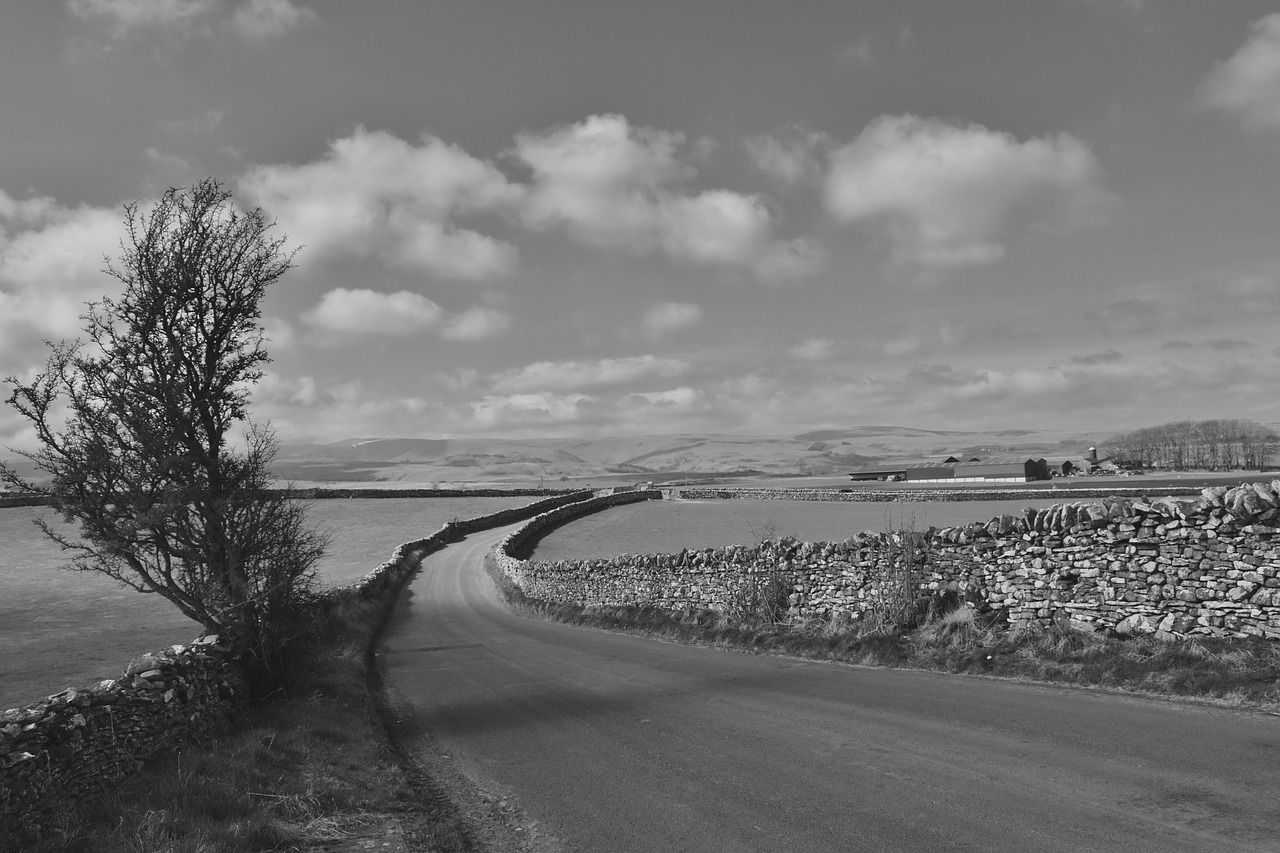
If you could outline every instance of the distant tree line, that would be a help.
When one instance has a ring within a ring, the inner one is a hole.
[[[1100,449],[1101,454],[1120,465],[1181,469],[1227,470],[1232,469],[1259,469],[1269,465],[1272,457],[1280,448],[1280,435],[1268,427],[1250,420],[1225,420],[1180,421],[1140,429],[1111,437]]]

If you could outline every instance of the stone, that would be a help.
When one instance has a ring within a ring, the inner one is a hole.
[[[1146,614],[1134,614],[1126,617],[1117,623],[1114,630],[1122,636],[1142,636],[1155,633],[1158,628]]]

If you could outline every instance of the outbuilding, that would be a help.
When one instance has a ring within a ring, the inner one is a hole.
[[[987,460],[975,463],[962,463],[955,466],[954,477],[957,482],[1026,482],[1051,479],[1047,462],[1043,459],[1026,459],[1021,461],[997,460]]]

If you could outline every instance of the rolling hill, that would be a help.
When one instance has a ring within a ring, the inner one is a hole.
[[[505,482],[542,482],[627,479],[669,479],[681,476],[756,472],[765,475],[835,475],[860,466],[941,459],[948,455],[992,456],[1081,456],[1106,434],[1025,430],[977,431],[943,431],[894,426],[859,426],[808,432],[789,436],[753,436],[714,434],[525,439],[477,438],[424,439],[404,438],[359,438],[323,444],[284,444],[276,463],[282,477],[299,481],[396,481],[408,483]]]

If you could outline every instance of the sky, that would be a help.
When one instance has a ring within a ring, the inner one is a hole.
[[[935,429],[1124,430],[1187,418],[1280,418],[1280,3],[1192,0],[880,0],[793,3],[437,0],[7,0],[0,18],[0,372],[27,381],[44,365],[46,341],[76,338],[85,303],[118,292],[101,268],[120,252],[124,206],[214,176],[247,208],[261,207],[298,256],[262,305],[272,363],[253,395],[253,414],[287,442],[370,437],[552,437],[710,432],[773,436],[872,423]],[[32,447],[28,424],[3,406],[0,446]]]

